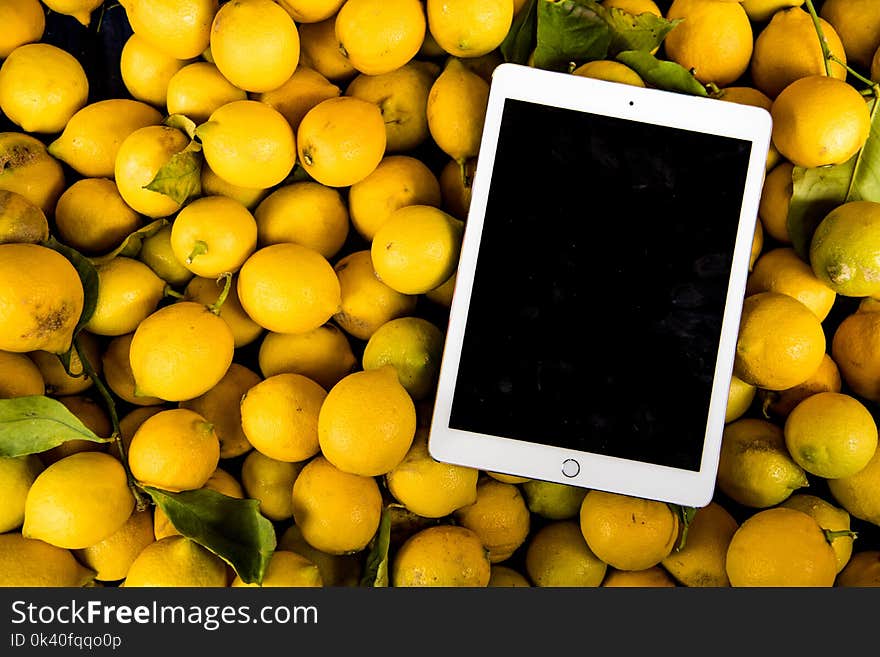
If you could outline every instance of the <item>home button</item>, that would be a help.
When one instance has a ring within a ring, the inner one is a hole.
[[[571,459],[566,459],[562,464],[562,474],[567,477],[571,478],[575,477],[579,474],[580,468],[578,461]]]

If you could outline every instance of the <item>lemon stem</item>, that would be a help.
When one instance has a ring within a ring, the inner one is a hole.
[[[208,244],[201,240],[197,240],[195,243],[192,251],[186,259],[186,264],[192,264],[193,260],[200,255],[208,254]]]
[[[80,343],[78,338],[74,338],[74,345],[81,361],[84,374],[91,379],[106,405],[113,432],[112,437],[119,451],[120,459],[126,473],[128,485],[136,501],[138,511],[148,507],[148,501],[142,494],[129,468],[126,449],[123,443],[120,425],[115,403],[112,396],[104,383],[98,375],[89,361]]]
[[[873,81],[862,75],[836,56],[830,53],[829,59],[845,68],[849,74],[870,87],[870,92],[876,96],[877,93],[878,82]]]
[[[174,290],[171,286],[166,284],[163,291],[163,295],[168,297],[172,297],[176,299],[184,299],[185,297],[184,295]]]
[[[231,289],[232,273],[226,273],[218,277],[218,283],[221,278],[225,279],[224,287],[216,301],[207,307],[212,313],[219,316],[222,305],[224,304]]]
[[[859,535],[857,533],[849,530],[834,530],[822,529],[826,539],[829,543],[833,543],[834,540],[838,538],[844,538],[848,537],[852,539],[856,539]]]
[[[831,70],[830,66],[832,56],[821,26],[818,15],[813,4],[812,0],[806,0],[806,7],[811,17],[818,36],[823,55],[825,74],[827,77],[831,77]]]

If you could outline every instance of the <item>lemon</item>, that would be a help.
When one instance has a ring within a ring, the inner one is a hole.
[[[176,154],[188,146],[191,140],[180,130],[165,126],[148,126],[134,131],[123,141],[118,150],[114,173],[118,190],[124,201],[135,211],[153,218],[165,217],[179,211],[181,204],[167,195],[146,188],[153,180],[160,169]]]
[[[490,571],[490,577],[487,587],[531,587],[530,583],[526,577],[512,568],[496,564],[492,564]]]
[[[812,395],[822,392],[841,392],[842,382],[839,368],[831,357],[826,353],[823,357],[822,362],[816,372],[803,383],[788,389],[780,391],[762,391],[765,409],[775,416],[786,417],[803,400]]]
[[[772,238],[783,244],[791,244],[791,239],[788,231],[787,220],[793,189],[792,171],[795,165],[784,161],[778,164],[766,175],[762,191],[759,207],[759,214],[763,227]]]
[[[731,381],[728,392],[728,397],[725,416],[725,424],[738,419],[748,411],[756,395],[757,391],[756,386],[746,383],[734,375],[731,377]]]
[[[120,420],[120,428],[119,430],[121,441],[126,452],[135,432],[146,419],[165,409],[164,406],[157,405],[149,406],[136,407],[124,415]],[[111,447],[111,453],[118,457],[119,453],[118,446],[114,443]]]
[[[214,18],[210,35],[210,45],[214,62],[223,76],[238,88],[253,92],[265,92],[279,87],[291,77],[299,61],[300,45],[299,34],[293,20],[287,12],[272,0],[234,0],[222,5]]]
[[[549,520],[565,520],[577,516],[587,491],[586,489],[568,485],[544,481],[535,480],[522,483],[522,490],[528,507],[531,512]]]
[[[218,315],[228,324],[233,336],[235,348],[243,347],[256,341],[264,330],[246,314],[238,299],[235,278]],[[222,280],[199,277],[195,277],[187,285],[184,291],[184,299],[208,305],[217,302],[222,292],[223,286]]]
[[[358,72],[347,57],[343,55],[336,38],[335,29],[335,15],[323,21],[298,25],[301,49],[300,58],[301,64],[318,72],[330,81],[335,82],[342,82],[355,76]]]
[[[101,452],[80,452],[64,458],[49,466],[37,476],[27,495],[22,533],[25,537],[42,540],[54,546],[72,549],[85,548],[106,538],[118,530],[126,521],[134,508],[134,499],[128,487],[125,470],[116,458]]]
[[[834,331],[831,354],[846,384],[859,396],[875,402],[880,401],[880,314],[871,312],[856,312],[844,318]]]
[[[241,476],[243,485],[248,497],[259,501],[261,514],[273,521],[287,520],[293,516],[292,488],[304,464],[277,460],[269,457],[254,449],[243,461]]]
[[[454,516],[457,522],[477,534],[483,545],[488,551],[488,559],[492,564],[507,560],[525,541],[529,533],[530,525],[529,510],[520,491],[515,485],[499,482],[490,478],[478,485],[476,501],[455,511]]]
[[[871,460],[868,464],[857,473],[848,477],[833,479],[828,481],[829,490],[836,501],[854,517],[880,526],[880,469],[880,450],[876,450]]]
[[[67,259],[51,249],[36,244],[0,244],[0,350],[22,353],[42,349],[52,353],[63,353],[70,348],[74,330],[83,308],[84,292],[76,271]]]
[[[771,111],[773,123],[772,139],[782,156],[797,166],[810,168],[844,163],[859,151],[865,143],[870,130],[870,115],[866,102],[856,89],[844,81],[819,75],[812,75],[798,79],[782,90],[774,102]]]
[[[247,93],[235,86],[223,76],[214,64],[207,62],[195,62],[180,69],[168,81],[165,103],[169,114],[183,114],[198,124],[205,122],[216,109],[230,102],[247,99]]]
[[[92,12],[97,9],[103,4],[103,0],[46,0],[45,3],[48,8],[56,13],[73,17],[81,24],[86,27],[90,26]]]
[[[165,106],[170,79],[180,70],[189,63],[189,59],[180,59],[135,33],[126,41],[121,52],[119,65],[123,84],[135,100],[160,108]]]
[[[424,529],[410,536],[397,551],[391,565],[391,585],[397,587],[487,587],[491,573],[491,564],[478,536],[471,530],[458,526],[442,525]]]
[[[379,107],[373,103],[349,96],[326,99],[314,107],[302,118],[297,133],[297,145],[299,162],[308,174],[318,182],[331,187],[344,187],[352,185],[362,180],[375,170],[385,154],[386,142],[385,124]]]
[[[305,557],[318,567],[324,586],[359,586],[362,568],[360,560],[357,555],[339,555],[329,554],[316,549],[307,543],[303,537],[300,529],[294,524],[287,528],[278,540],[277,550],[291,551]]]
[[[94,573],[79,564],[70,551],[51,545],[40,540],[26,538],[18,533],[0,533],[0,587],[81,587],[90,584],[94,577]]]
[[[438,287],[425,293],[425,297],[431,301],[450,309],[455,287],[456,279],[456,274],[454,274],[444,283]]]
[[[619,9],[636,16],[646,12],[662,18],[662,12],[653,0],[603,0],[601,4],[608,9]],[[516,0],[516,4],[520,5],[524,4],[523,0]]]
[[[641,588],[664,587],[675,587],[676,583],[666,571],[660,566],[655,566],[647,569],[635,571],[623,571],[612,568],[609,568],[603,581],[601,586],[606,587],[624,587]]]
[[[488,102],[489,86],[481,77],[464,66],[458,58],[451,58],[430,89],[426,109],[427,122],[431,136],[439,148],[453,159],[459,162],[476,156],[479,149]]]
[[[732,515],[714,500],[706,506],[698,509],[689,525],[684,546],[680,549],[675,549],[661,561],[662,566],[680,583],[689,587],[725,587],[730,585],[726,569],[726,558],[730,540],[738,528],[738,524]]]
[[[226,373],[232,361],[234,349],[234,338],[228,324],[202,304],[184,301],[160,308],[140,323],[134,334],[130,348],[130,361],[136,386],[136,394],[156,397],[168,401],[182,401],[200,396],[216,385]]]
[[[281,114],[267,105],[251,100],[229,102],[212,113],[208,121],[198,127],[197,134],[202,142],[205,160],[213,171],[222,179],[236,186],[263,189],[271,187],[283,181],[293,167],[296,155],[295,137],[290,126]]]
[[[463,164],[452,159],[447,162],[442,169],[439,178],[442,201],[442,209],[453,216],[463,221],[467,219],[472,193],[472,183],[475,170],[476,159],[472,158],[467,160]]]
[[[365,240],[371,241],[376,233],[397,209],[411,205],[425,205],[439,207],[442,201],[439,182],[431,170],[418,159],[405,155],[392,155],[384,158],[372,173],[359,182],[353,185],[349,191],[349,206],[353,226]]]
[[[107,346],[100,362],[103,372],[104,381],[113,393],[125,401],[140,406],[150,406],[159,404],[163,401],[156,397],[135,395],[135,383],[130,362],[130,347],[134,333],[129,333],[112,339]]]
[[[316,549],[332,554],[342,554],[360,551],[368,544],[378,528],[382,509],[382,498],[376,481],[372,478],[344,472],[333,465],[322,456],[317,456],[305,465],[294,483],[292,493],[294,520],[306,541]]]
[[[739,79],[748,69],[753,50],[753,33],[748,16],[740,3],[721,0],[674,0],[665,17],[670,20],[683,19],[667,36],[664,41],[665,52],[669,59],[692,71],[699,81],[725,87]]]
[[[244,187],[232,184],[219,177],[207,164],[203,162],[201,173],[202,196],[224,196],[238,201],[252,212],[268,193],[268,189]]]
[[[13,122],[27,132],[52,133],[61,132],[71,117],[87,103],[89,84],[83,68],[75,57],[58,47],[45,43],[31,43],[16,48],[5,60],[0,68],[0,109]]]
[[[25,503],[28,491],[39,474],[43,471],[44,467],[37,454],[17,457],[0,457],[0,494],[2,494],[2,504],[0,504],[0,534],[19,528],[24,521]]]
[[[34,351],[27,354],[38,368],[45,383],[47,395],[62,396],[82,393],[93,385],[91,378],[85,374],[80,356],[81,351],[95,369],[97,373],[101,374],[100,356],[101,358],[100,345],[96,337],[88,332],[84,331],[78,334],[77,344],[70,352],[69,372],[65,368],[56,354],[48,351]]]
[[[727,425],[723,434],[717,477],[717,486],[726,495],[738,503],[751,508],[765,508],[778,504],[790,496],[794,490],[809,485],[803,469],[791,458],[785,447],[783,429],[762,419],[744,418]]]
[[[746,519],[731,539],[727,554],[726,569],[732,586],[773,587],[792,586],[829,587],[833,585],[837,571],[835,554],[818,523],[806,513],[788,508],[774,508],[759,512]]]
[[[45,29],[45,15],[41,5],[37,0],[1,0],[0,5],[0,21],[5,27],[0,39],[0,60],[7,58],[17,47],[41,40]]]
[[[841,295],[859,297],[880,295],[880,267],[877,262],[880,257],[880,231],[875,226],[880,216],[880,203],[865,201],[851,201],[837,206],[823,218],[812,237],[809,256],[811,266],[817,277]]]
[[[140,552],[154,541],[152,515],[149,510],[133,512],[124,525],[112,535],[93,545],[75,552],[76,556],[83,564],[96,572],[95,579],[102,581],[117,581],[125,578],[131,565]]]
[[[271,556],[261,583],[245,584],[238,575],[231,584],[232,587],[320,587],[324,585],[318,566],[305,557],[290,551],[276,550]]]
[[[293,130],[296,131],[302,119],[309,110],[320,102],[340,95],[341,89],[316,70],[300,64],[288,80],[275,89],[257,94],[256,99],[280,112],[288,122]]]
[[[426,111],[430,89],[439,71],[439,66],[430,62],[413,60],[390,72],[377,75],[360,74],[351,81],[345,91],[346,95],[358,98],[378,105],[385,122],[386,140],[386,153],[396,153],[410,151],[425,142],[429,135]]]
[[[52,215],[58,198],[65,189],[65,179],[64,172],[59,162],[49,155],[43,143],[31,136],[14,132],[0,132],[0,190],[15,192],[40,209],[47,217]]]
[[[318,415],[318,438],[321,452],[328,461],[344,472],[367,476],[387,474],[402,461],[413,442],[416,426],[415,406],[404,388],[400,384],[393,366],[385,366],[375,370],[356,372],[345,377],[329,391]]]
[[[513,20],[513,0],[429,0],[426,4],[428,24],[431,33],[436,41],[446,52],[459,57],[476,57],[486,54],[498,47],[507,35]]]
[[[848,61],[865,70],[869,69],[874,54],[880,45],[878,34],[880,27],[880,14],[875,3],[868,0],[826,0],[821,7],[820,16],[834,27],[843,45]]]
[[[391,288],[376,277],[370,251],[363,250],[351,253],[339,260],[334,269],[339,279],[341,294],[341,305],[338,313],[333,316],[334,320],[344,331],[358,339],[367,340],[386,322],[414,311],[417,301],[416,296],[403,294]]]
[[[431,457],[427,448],[427,432],[420,428],[416,433],[413,443],[403,460],[386,475],[387,486],[392,495],[410,511],[420,516],[428,518],[441,518],[477,501],[477,487],[478,471],[467,467],[438,462]]]
[[[27,355],[23,354],[0,351],[0,399],[8,399],[27,396],[40,395],[45,394],[45,382],[39,369],[36,365]]]
[[[84,178],[72,184],[58,199],[55,215],[55,223],[58,237],[66,244],[86,254],[96,255],[106,253],[119,246],[128,235],[140,228],[141,222],[140,216],[125,203],[113,181],[105,178]]]
[[[599,587],[604,578],[609,567],[591,551],[576,521],[563,520],[551,522],[538,529],[527,543],[525,565],[529,578],[536,587]]]
[[[492,75],[496,67],[504,62],[504,57],[499,48],[478,57],[461,58],[461,62],[469,69],[491,84]]]
[[[219,441],[212,425],[196,412],[180,408],[162,411],[145,420],[134,434],[128,452],[129,465],[133,475],[141,484],[171,491],[193,490],[202,487],[216,469],[219,458]]]
[[[267,377],[284,372],[301,374],[315,381],[327,391],[345,376],[353,371],[357,364],[351,345],[343,332],[333,324],[325,324],[311,331],[295,334],[267,333],[261,342],[258,354],[258,362],[262,376]]]
[[[742,5],[751,20],[757,22],[763,22],[768,20],[778,11],[792,7],[798,7],[804,4],[804,0],[743,0]]]
[[[300,244],[316,251],[326,258],[331,258],[338,253],[345,243],[349,230],[349,209],[338,190],[312,181],[303,181],[280,187],[267,196],[259,205],[255,211],[260,246],[289,242]]]
[[[772,104],[772,100],[765,94],[761,91],[752,87],[744,86],[728,86],[721,90],[720,100],[753,106],[770,111]],[[765,170],[770,171],[779,163],[780,157],[777,149],[771,142],[766,159]]]
[[[843,587],[880,587],[880,550],[868,550],[854,554],[845,568],[839,573],[834,586]]]
[[[368,75],[379,75],[393,71],[408,63],[418,52],[422,45],[427,25],[425,10],[419,0],[390,0],[380,3],[369,0],[347,0],[336,15],[335,32],[340,48],[358,71]]]
[[[749,264],[749,271],[752,270],[757,259],[763,250],[764,242],[764,234],[760,218],[756,221],[751,250]]]
[[[193,278],[193,274],[174,255],[171,245],[171,225],[164,225],[159,231],[143,240],[138,258],[146,264],[158,275],[170,285],[175,286],[181,286],[186,284]]]
[[[190,539],[175,535],[155,541],[142,550],[131,565],[123,584],[125,588],[144,587],[225,587],[227,583],[227,565],[218,557]]]
[[[489,471],[485,473],[492,478],[503,483],[518,484],[524,483],[531,480],[529,478],[525,477]]]
[[[137,260],[121,256],[118,256],[96,267],[99,287],[94,314],[84,328],[97,335],[117,336],[132,332],[137,328],[138,324],[155,310],[164,293],[165,284],[148,266]]]
[[[802,494],[794,494],[779,506],[801,511],[812,517],[823,529],[833,532],[848,532],[850,528],[850,516],[845,510],[836,507],[825,500],[814,495]],[[848,563],[852,555],[854,538],[850,535],[841,535],[836,537],[830,542],[837,561],[837,572],[840,573]]]
[[[594,60],[581,65],[573,70],[572,74],[583,77],[591,78],[631,85],[634,86],[644,87],[645,83],[637,73],[630,68],[618,62],[610,60]]]
[[[325,20],[336,15],[345,0],[278,0],[278,4],[282,6],[291,16],[297,23],[313,23]]]
[[[425,319],[417,317],[402,317],[385,322],[370,336],[364,351],[362,362],[364,370],[372,370],[387,365],[394,367],[400,382],[414,400],[427,398],[435,388],[440,366],[444,342],[444,335],[438,327]]]
[[[172,224],[171,245],[176,258],[197,276],[215,278],[223,274],[236,272],[256,248],[257,240],[257,226],[253,215],[239,202],[223,196],[209,196],[197,199],[181,210]]]
[[[32,203],[23,196],[13,191],[0,190],[0,243],[39,243],[48,239],[49,235],[49,226],[45,215],[41,209]]]
[[[803,261],[791,247],[781,247],[769,251],[760,256],[747,280],[746,296],[769,291],[782,293],[797,299],[811,310],[820,322],[824,321],[830,312],[836,298],[836,291],[814,274],[809,264]]]
[[[237,290],[242,306],[250,317],[261,326],[271,331],[282,333],[302,333],[316,329],[328,320],[338,311],[340,303],[340,291],[338,278],[327,260],[316,251],[297,244],[283,243],[260,248],[245,262],[239,273]]]
[[[449,279],[457,266],[464,226],[462,222],[434,207],[423,205],[411,205],[396,210],[377,232],[372,242],[371,251],[374,268],[379,279],[393,289],[404,294],[421,294],[436,288]]]
[[[273,459],[288,462],[297,462],[306,460],[318,453],[318,414],[327,395],[326,391],[313,381],[299,374],[284,373],[269,377],[248,390],[241,400],[241,425],[248,440],[254,448]]]
[[[124,0],[120,3],[125,9],[128,20],[134,32],[156,48],[177,59],[184,60],[198,57],[209,45],[211,30],[211,24],[218,9],[218,0]]]

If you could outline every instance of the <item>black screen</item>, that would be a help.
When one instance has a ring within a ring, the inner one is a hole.
[[[747,141],[646,124],[508,99],[505,103],[450,418],[453,428],[692,470],[699,469],[722,319],[751,145]]]

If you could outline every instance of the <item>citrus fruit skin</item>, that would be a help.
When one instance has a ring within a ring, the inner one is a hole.
[[[347,0],[337,14],[334,26],[339,47],[357,70],[367,75],[379,75],[393,71],[408,63],[418,52],[424,39],[427,25],[424,8],[418,0],[389,0],[378,4],[370,0]]]
[[[831,353],[834,360],[846,385],[859,396],[870,401],[880,402],[880,313],[868,312],[858,312],[845,317],[837,327],[832,338]]]
[[[715,501],[710,504],[697,510],[689,525],[684,547],[673,551],[660,564],[681,584],[691,587],[725,587],[731,585],[725,568],[727,551],[731,539],[739,526],[731,514]]]
[[[131,565],[140,552],[154,541],[152,513],[148,510],[143,511],[134,511],[124,525],[116,532],[102,541],[81,550],[77,550],[75,554],[85,565],[95,571],[95,580],[111,582],[121,580],[125,578]]]
[[[24,519],[25,504],[28,491],[36,478],[45,467],[36,454],[18,457],[0,457],[0,493],[2,493],[2,502],[0,502],[0,534],[20,528]]]
[[[573,70],[572,74],[584,77],[631,85],[632,86],[644,87],[645,83],[637,73],[628,67],[621,63],[608,60],[596,60],[586,63]]]
[[[470,70],[457,58],[451,58],[433,84],[429,92],[426,109],[427,122],[430,134],[438,146],[453,159],[459,162],[475,157],[479,149],[488,102],[489,86],[480,76]]]
[[[260,513],[274,522],[292,518],[293,514],[292,488],[297,477],[303,468],[303,464],[280,461],[267,456],[256,450],[252,450],[242,464],[242,484],[249,498],[258,500],[260,504]]]
[[[768,251],[759,257],[747,281],[746,292],[747,296],[761,292],[773,291],[788,295],[800,301],[812,311],[820,322],[824,321],[830,312],[836,298],[836,291],[816,276],[809,264],[803,261],[792,248],[781,247]]]
[[[18,193],[0,189],[0,244],[7,243],[29,243],[36,244],[48,239],[49,235],[49,228],[47,219],[43,211]]]
[[[460,525],[475,532],[487,550],[490,563],[497,563],[507,560],[525,541],[530,531],[530,514],[520,490],[515,485],[502,483],[490,478],[478,485],[476,501],[455,511],[455,518]]]
[[[507,34],[513,19],[513,3],[509,0],[429,0],[426,5],[428,24],[431,34],[439,46],[448,53],[457,57],[477,57],[490,52],[499,46]]]
[[[314,23],[303,23],[298,26],[301,40],[301,64],[317,71],[331,82],[340,83],[348,80],[357,75],[358,71],[343,54],[338,45],[335,33],[335,15],[322,21]]]
[[[236,587],[323,587],[323,580],[318,566],[305,557],[290,551],[276,550],[271,556],[261,583],[245,584],[240,576],[236,576],[229,586]]]
[[[157,49],[176,59],[185,60],[197,57],[209,46],[211,25],[218,10],[218,0],[123,0],[120,4],[125,8],[126,14],[133,31]]]
[[[771,169],[765,178],[759,208],[759,214],[764,230],[774,239],[783,244],[790,244],[791,240],[788,230],[787,221],[793,189],[792,173],[794,165],[789,162],[782,161]]]
[[[326,323],[311,331],[295,334],[267,333],[260,344],[258,359],[261,373],[266,377],[285,372],[301,374],[315,381],[327,391],[341,379],[353,371],[357,364],[351,345],[343,332],[333,324]]]
[[[290,78],[279,87],[270,91],[257,94],[256,99],[272,107],[281,113],[295,132],[298,128],[299,124],[307,112],[321,101],[339,96],[341,92],[340,87],[330,81],[319,72],[301,63]]]
[[[777,12],[783,9],[802,6],[805,0],[743,0],[742,5],[751,20],[757,22],[763,22],[768,20]]]
[[[880,13],[876,4],[870,0],[827,0],[821,4],[820,17],[831,24],[839,36],[849,61],[863,69],[869,69],[875,52],[880,46]]]
[[[166,103],[168,87],[171,79],[176,73],[189,63],[190,59],[180,59],[156,47],[150,42],[135,33],[125,42],[120,57],[120,71],[124,85],[134,99],[157,108],[164,108]]]
[[[277,549],[291,551],[305,557],[314,563],[319,569],[324,586],[342,586],[353,587],[359,585],[361,577],[362,567],[358,555],[336,555],[323,552],[313,547],[306,542],[299,527],[292,523],[278,539]]]
[[[74,183],[59,197],[55,212],[55,228],[57,236],[63,243],[89,255],[106,254],[120,245],[127,236],[141,227],[141,217],[124,202],[114,181],[104,178],[84,178]]]
[[[825,530],[836,532],[849,532],[851,522],[849,514],[843,509],[836,507],[818,496],[800,493],[791,496],[779,506],[800,511],[810,516]],[[835,537],[831,542],[831,546],[834,551],[837,562],[837,570],[839,574],[848,563],[853,553],[854,539],[852,535],[841,535]]]
[[[456,526],[442,525],[421,530],[407,539],[397,553],[391,567],[391,584],[396,587],[416,586],[453,587],[487,587],[491,574],[491,566],[484,547],[475,533],[467,528]]]
[[[185,66],[175,73],[168,82],[166,94],[166,104],[169,115],[176,114],[183,114],[198,124],[205,122],[216,109],[229,102],[248,99],[246,91],[235,86],[221,74],[216,65],[208,62],[196,62]]]
[[[39,369],[36,365],[26,354],[22,354],[0,351],[0,399],[9,399],[26,396],[41,395],[45,394],[45,382]]]
[[[286,10],[297,23],[313,23],[323,21],[334,16],[345,2],[345,0],[279,0],[278,4]]]
[[[42,37],[45,30],[45,14],[38,0],[3,0],[0,4],[0,21],[5,27],[0,39],[0,60],[5,59],[19,46],[39,41]]]
[[[842,587],[880,587],[880,550],[868,550],[854,554],[845,568],[838,575],[835,586]]]
[[[828,486],[833,497],[851,516],[880,526],[880,450],[876,450],[874,455],[867,465],[855,474],[844,478],[828,480]]]
[[[838,294],[856,297],[874,296],[880,294],[880,203],[865,201],[851,201],[837,206],[823,218],[813,235],[810,246],[809,259],[815,275]]]
[[[44,144],[32,136],[16,132],[0,132],[0,190],[15,192],[40,209],[46,217],[52,217],[57,200],[65,188],[65,175],[60,163],[48,153]]]
[[[490,577],[487,587],[531,587],[529,580],[523,575],[510,567],[492,564],[490,572]]]
[[[225,587],[227,583],[227,573],[226,564],[218,557],[193,541],[182,536],[174,535],[155,541],[142,550],[131,565],[122,586],[126,588],[143,587]]]
[[[676,583],[668,573],[660,566],[655,566],[647,569],[635,571],[621,571],[613,568],[608,570],[601,586],[606,587],[656,588],[659,587],[664,588],[675,587]]]
[[[117,336],[133,332],[141,322],[155,310],[164,295],[165,283],[145,264],[135,259],[122,256],[118,256],[105,263],[96,267],[99,285],[95,311],[85,328],[96,335]]]
[[[42,541],[23,537],[20,533],[11,532],[0,534],[0,587],[82,587],[92,582],[94,573],[81,565],[69,550],[57,547]]]
[[[385,322],[370,336],[364,351],[362,363],[365,370],[376,369],[388,364],[395,368],[400,382],[415,401],[427,398],[435,388],[442,354],[444,338],[442,331],[434,324],[419,317],[401,317]]]
[[[234,277],[232,284],[224,302],[220,309],[219,315],[228,325],[233,335],[235,348],[239,348],[250,344],[258,339],[263,333],[263,329],[246,314],[238,298],[236,281]],[[224,286],[223,277],[213,278],[195,277],[189,281],[184,291],[184,299],[208,305],[216,303],[222,293]]]
[[[538,587],[596,587],[600,586],[608,570],[608,565],[593,553],[585,540],[577,522],[573,520],[551,522],[537,530],[528,541],[525,558],[525,568],[531,582]]]
[[[756,396],[757,390],[756,386],[744,382],[736,376],[732,376],[730,386],[728,392],[728,398],[725,416],[725,423],[729,423],[739,418],[747,412]]]
[[[787,417],[794,408],[802,401],[811,395],[821,392],[840,392],[842,387],[842,381],[839,369],[831,356],[826,353],[820,366],[813,375],[800,385],[781,391],[761,391],[761,395],[765,408],[772,416],[781,417]]]

